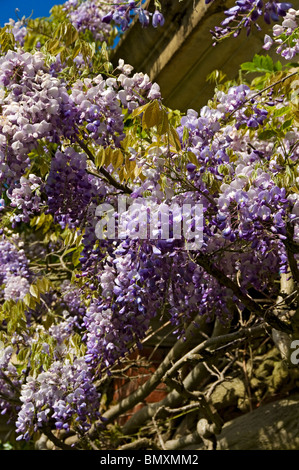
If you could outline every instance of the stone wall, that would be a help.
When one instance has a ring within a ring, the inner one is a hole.
[[[138,20],[124,35],[114,51],[113,63],[117,65],[119,57],[123,59],[134,67],[135,71],[146,73],[160,85],[165,105],[173,109],[179,109],[184,112],[189,108],[200,109],[213,94],[214,86],[206,81],[207,75],[216,69],[220,70],[226,74],[228,79],[234,79],[238,74],[240,63],[252,60],[253,55],[262,51],[264,34],[269,30],[268,26],[263,28],[262,32],[254,31],[248,38],[244,30],[237,39],[230,38],[214,47],[210,31],[224,19],[224,11],[234,4],[234,0],[216,0],[206,6],[205,0],[162,0],[162,4],[165,21],[163,28],[142,28]],[[299,0],[293,0],[294,8],[299,8]],[[264,22],[260,21],[261,27]]]

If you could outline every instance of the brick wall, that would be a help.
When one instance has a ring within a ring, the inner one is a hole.
[[[135,352],[130,355],[129,360],[132,365],[127,369],[126,365],[122,366],[124,367],[123,371],[118,378],[114,379],[113,386],[113,402],[118,402],[129,395],[136,390],[149,379],[163,360],[169,349],[163,348],[155,349],[151,347],[146,347],[141,351]],[[166,384],[159,384],[156,389],[147,396],[144,402],[137,405],[119,418],[118,423],[122,425],[137,411],[147,404],[157,402],[163,399],[167,394]]]

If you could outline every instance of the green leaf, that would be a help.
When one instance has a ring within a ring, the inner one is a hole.
[[[43,227],[43,233],[46,233],[49,229],[52,224],[53,220],[53,216],[51,214],[47,214],[43,213],[39,216],[33,217],[30,222],[30,226],[33,227],[35,227],[35,230],[37,230]]]
[[[109,62],[109,55],[107,47],[107,43],[103,41],[101,49],[101,53],[105,61]]]
[[[37,217],[35,224],[35,229],[37,230],[42,226],[45,221],[46,217],[46,215],[47,214],[43,213],[41,215]]]
[[[106,61],[103,65],[106,72],[108,73],[113,71],[113,65],[110,61]]]
[[[101,168],[104,165],[105,161],[105,157],[106,157],[105,153],[105,149],[102,147],[100,147],[97,152],[95,156],[95,164],[97,168]]]
[[[50,281],[46,278],[45,277],[37,279],[36,284],[36,286],[40,293],[44,293],[50,291],[52,287],[52,285]]]
[[[146,104],[134,109],[132,112],[132,117],[133,119],[143,113],[146,109],[151,103],[146,103]]]
[[[186,127],[184,127],[183,132],[183,142],[184,142],[188,141],[189,137],[189,129]]]
[[[251,72],[257,71],[256,70],[255,64],[254,64],[251,62],[246,62],[242,64],[241,65],[241,70]]]
[[[111,160],[111,164],[113,165],[114,169],[115,169],[119,168],[122,164],[124,160],[123,154],[122,153],[120,149],[116,149],[115,151],[114,149]]]
[[[173,126],[170,126],[170,130],[169,135],[170,144],[178,151],[182,150],[181,149],[181,145],[180,141],[179,136],[176,130]]]
[[[15,47],[15,39],[13,34],[9,30],[9,26],[6,26],[0,30],[0,47],[2,51],[2,52],[6,53],[9,50],[13,50]]]
[[[31,285],[29,291],[32,297],[33,297],[39,301],[40,297],[40,293],[38,287],[35,285]]]
[[[169,125],[167,112],[163,109],[161,110],[160,111],[160,121],[158,125],[157,126],[157,133],[160,137],[161,136],[165,134],[169,131]]]
[[[270,130],[265,130],[261,132],[258,134],[258,138],[261,140],[268,140],[273,137],[275,137],[277,136],[277,132],[269,129]]]
[[[74,59],[80,54],[81,50],[81,44],[80,40],[77,39],[72,49],[72,59]]]
[[[74,252],[72,256],[72,263],[73,263],[75,267],[79,265],[80,261],[81,253],[84,247],[81,244]]]
[[[195,164],[197,167],[198,165],[198,161],[196,156],[193,152],[189,151],[187,153],[188,158],[188,162]]]
[[[252,62],[246,62],[242,64],[241,65],[241,70],[247,71],[252,73],[257,72],[267,73],[276,71],[275,70],[275,69],[272,58],[268,55],[264,56],[259,56],[261,55],[256,54],[253,58]],[[276,66],[279,67],[279,65]]]
[[[293,121],[293,117],[285,121],[281,127],[282,131],[283,129],[284,131],[289,129],[292,125]]]
[[[64,36],[62,39],[66,46],[70,46],[71,45],[78,39],[79,35],[79,34],[75,27],[70,23],[68,25],[67,23],[66,31]]]
[[[279,117],[289,112],[290,112],[290,110],[289,106],[284,106],[286,107],[277,108],[273,111],[272,116],[275,117]]]
[[[148,129],[157,126],[161,123],[161,110],[159,104],[156,99],[154,101],[149,104],[145,109],[143,115],[142,121],[142,125],[143,129]]]
[[[217,70],[217,69],[213,71],[206,77],[206,81],[211,83],[214,84],[221,83],[226,77],[226,76],[221,70]]]

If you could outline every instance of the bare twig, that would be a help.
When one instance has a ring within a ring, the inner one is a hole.
[[[104,176],[108,183],[117,189],[127,194],[131,194],[132,190],[126,185],[124,185],[116,181],[109,172],[102,167],[98,171]],[[82,140],[79,139],[77,140],[79,145],[89,157],[92,161],[96,160],[94,156],[87,146]],[[100,177],[100,175],[94,173],[94,175]]]
[[[254,100],[254,99],[270,89],[290,78],[293,76],[298,74],[298,73],[297,69],[296,71],[291,73],[292,74],[287,75],[279,80],[264,88],[262,90],[251,96],[243,102],[235,109],[229,114],[225,120],[225,122],[229,120],[234,114],[236,112],[245,105],[252,100]]]
[[[162,449],[162,450],[166,450],[164,442],[161,434],[159,430],[159,428],[156,419],[156,414],[152,417],[152,421],[156,432],[159,440],[160,445]]]
[[[211,262],[208,256],[203,254],[198,254],[195,260],[206,272],[212,276],[217,279],[220,284],[232,290],[232,291],[243,304],[253,313],[262,318],[271,326],[286,333],[291,334],[293,330],[291,325],[277,317],[273,312],[271,308],[266,311],[259,306],[253,299],[241,290],[238,285],[222,272],[215,264]]]
[[[42,429],[42,431],[55,446],[63,450],[75,450],[75,448],[70,446],[66,444],[55,436],[51,430],[47,427],[46,427]]]
[[[149,448],[151,449],[155,447],[150,439],[146,438],[141,438],[129,443],[125,444],[119,447],[118,448],[117,450],[125,451],[132,450],[136,450],[144,448]]]
[[[155,372],[146,383],[141,386],[133,393],[128,397],[125,398],[105,412],[103,416],[107,423],[110,422],[133,407],[140,402],[152,392],[161,381],[161,380],[169,368],[173,361],[175,361],[185,353],[194,340],[194,336],[198,331],[198,325],[196,324],[196,320],[200,323],[203,319],[199,315],[198,318],[190,324],[186,331],[185,339],[179,339],[167,355]],[[98,422],[94,423],[89,432],[90,437],[93,438],[97,436],[97,432],[98,426],[102,426],[102,422],[100,419]]]

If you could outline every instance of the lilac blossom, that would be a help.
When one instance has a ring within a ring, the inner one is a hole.
[[[3,302],[24,300],[33,279],[29,258],[40,261],[45,258],[47,263],[34,263],[36,280],[44,268],[50,271],[52,257],[60,256],[60,237],[74,233],[80,236],[81,246],[63,246],[72,259],[74,249],[81,253],[70,281],[70,269],[61,268],[61,281],[55,292],[44,296],[23,329],[12,336],[11,345],[0,349],[1,414],[15,412],[18,439],[30,439],[35,432],[47,427],[84,434],[99,417],[100,394],[96,388],[96,381],[110,371],[126,353],[142,345],[154,318],[167,317],[176,337],[184,337],[184,326],[198,313],[211,322],[216,318],[223,322],[232,320],[232,304],[242,313],[245,307],[235,294],[200,266],[195,257],[200,253],[212,259],[215,266],[244,292],[254,289],[276,300],[280,274],[289,272],[287,246],[290,224],[294,230],[292,243],[299,243],[299,199],[279,178],[284,169],[283,157],[295,165],[298,159],[298,131],[295,127],[277,142],[262,139],[254,130],[262,129],[272,118],[263,101],[247,84],[216,91],[214,100],[200,110],[189,109],[172,133],[179,138],[182,152],[176,151],[150,128],[145,138],[138,134],[138,141],[127,146],[124,142],[133,111],[140,106],[162,98],[158,84],[152,82],[147,74],[135,73],[130,65],[120,60],[113,76],[94,74],[69,83],[59,74],[63,66],[59,58],[49,67],[41,52],[28,53],[19,49],[2,55],[0,59],[0,158],[1,214],[11,217],[1,228],[0,251],[0,295]],[[90,30],[94,42],[107,39],[114,24],[124,31],[135,14],[142,26],[149,26],[151,15],[137,2],[105,2],[69,0],[63,7],[67,17],[80,33],[88,35]],[[292,54],[280,41],[282,34],[293,40],[296,35],[296,13],[285,3],[240,0],[226,12],[227,18],[215,34],[218,40],[224,34],[238,34],[243,26],[249,32],[260,18],[267,23],[283,18],[282,24],[273,28],[273,39],[266,37],[266,48],[277,43],[286,57]],[[131,205],[119,220],[117,211],[112,210],[116,228],[122,230],[118,239],[96,238],[96,206],[104,202],[115,206],[121,181],[120,173],[110,163],[96,166],[92,157],[100,150],[120,150],[128,162],[135,162],[142,170],[142,176],[128,180]],[[204,220],[201,226],[203,242],[199,250],[186,250],[186,241],[198,220],[193,220],[183,237],[175,237],[175,223],[184,223],[184,215],[177,209],[189,202],[191,215],[196,204],[202,205]],[[13,230],[24,227],[22,235],[30,232],[28,245],[37,243],[30,223],[33,217],[46,210],[53,218],[53,232],[44,233],[48,251],[39,243],[25,252],[18,237],[8,237],[10,223]],[[23,369],[14,366],[13,357],[24,345],[27,349]],[[152,17],[152,26],[157,27],[165,24],[163,14],[156,9]],[[157,216],[164,206],[171,207],[167,224]],[[20,44],[25,33],[19,25],[11,23]],[[157,221],[151,238],[140,234],[150,229],[151,215]],[[43,173],[35,162],[36,151],[44,160]],[[284,95],[279,106],[285,106],[289,103]],[[162,236],[166,225],[169,232],[167,237]]]
[[[18,248],[17,244],[12,243],[3,236],[0,240],[0,284],[4,284],[4,296],[6,300],[11,299],[17,300],[24,297],[24,295],[28,292],[29,286],[28,280],[29,281],[31,277],[29,266],[29,262],[23,250]]]
[[[65,3],[63,8],[66,13],[68,18],[78,31],[84,32],[88,30],[92,33],[94,41],[102,41],[107,40],[112,31],[114,24],[122,32],[126,31],[129,27],[134,17],[137,17],[142,27],[147,27],[150,23],[150,15],[152,15],[149,11],[140,6],[140,2],[132,0],[127,1],[115,0],[109,0],[105,2],[98,2],[94,0],[80,1],[74,1],[70,0]],[[161,12],[155,11],[153,15],[152,23],[155,28],[164,24],[164,18]]]
[[[156,10],[153,15],[152,22],[152,23],[155,28],[159,26],[163,26],[165,22],[165,20],[163,14],[158,10]]]
[[[18,402],[18,394],[17,392],[20,387],[21,383],[18,374],[17,369],[11,362],[11,358],[14,351],[12,345],[5,347],[2,341],[0,341],[0,384],[1,390],[0,407],[0,411],[1,415],[6,415],[8,420],[11,414],[13,414],[15,403]],[[8,380],[12,382],[13,388],[8,384]]]
[[[263,49],[268,50],[270,49],[275,46],[277,54],[279,54],[287,60],[292,60],[299,52],[298,25],[298,20],[299,12],[291,8],[286,12],[286,14],[281,24],[282,25],[273,25],[273,37],[268,36],[270,35],[265,35]]]
[[[21,20],[16,21],[12,19],[9,19],[9,22],[4,25],[11,28],[11,31],[15,38],[16,42],[18,42],[20,46],[24,46],[24,41],[27,34],[26,19],[24,16]]]
[[[47,371],[42,372],[35,377],[29,376],[26,382],[21,388],[20,398],[22,405],[19,410],[16,425],[18,435],[17,440],[23,439],[28,440],[33,433],[52,422],[57,429],[69,430],[71,422],[77,425],[81,432],[90,428],[92,419],[99,417],[98,411],[99,401],[100,397],[91,381],[90,373],[83,358],[76,358],[72,363],[66,360],[65,362],[55,361]]]
[[[272,0],[265,2],[262,0],[237,0],[234,6],[224,12],[226,16],[226,19],[222,21],[220,27],[215,27],[214,31],[211,31],[213,36],[217,42],[226,37],[232,35],[236,38],[244,27],[248,35],[249,35],[254,25],[259,31],[261,28],[258,22],[260,19],[267,24],[271,24],[271,22],[278,22],[281,17],[285,17],[288,10],[292,7],[291,3],[282,2],[282,3]],[[206,0],[206,3],[210,3],[211,0]]]

